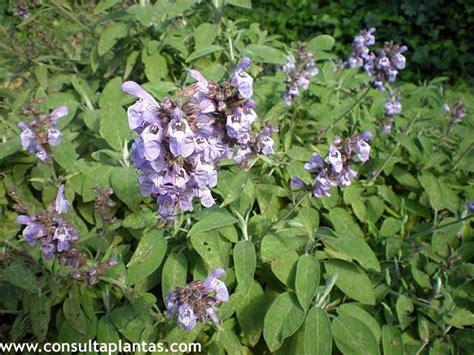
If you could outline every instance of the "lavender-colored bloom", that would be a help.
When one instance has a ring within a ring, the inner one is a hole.
[[[48,133],[48,141],[49,145],[56,146],[60,144],[62,136],[62,133],[54,126],[53,126],[49,128]]]
[[[290,182],[290,186],[293,188],[303,188],[305,185],[304,181],[297,177],[293,177]]]
[[[166,295],[167,315],[171,318],[177,311],[178,315],[178,323],[187,331],[193,329],[198,322],[205,323],[208,319],[214,323],[219,322],[216,312],[216,308],[219,303],[228,301],[229,295],[225,284],[216,278],[224,275],[226,271],[218,269],[213,272],[203,281],[192,281],[184,287],[178,287]]]
[[[122,84],[122,90],[140,99],[136,103],[129,107],[127,111],[128,115],[128,121],[130,129],[134,130],[140,128],[145,122],[150,123],[155,123],[160,120],[156,113],[158,112],[159,105],[154,98],[139,85],[136,83],[131,81],[127,81]]]
[[[464,119],[467,113],[466,109],[463,103],[460,98],[457,98],[455,103],[453,107],[445,103],[443,106],[443,108],[447,115],[449,119],[450,123],[461,123]]]
[[[34,245],[36,242],[36,240],[46,235],[46,231],[43,224],[38,222],[33,221],[29,216],[23,215],[17,216],[16,223],[19,224],[23,224],[27,225],[23,231],[23,235],[25,239],[30,245]]]
[[[68,111],[67,106],[60,106],[51,112],[51,114],[46,117],[39,115],[35,113],[30,119],[29,125],[23,122],[19,122],[18,125],[21,130],[20,138],[22,147],[30,152],[35,154],[38,159],[43,162],[47,161],[49,157],[49,146],[59,145],[63,134],[58,130],[56,122],[58,119],[67,115]]]
[[[20,121],[18,124],[19,128],[22,129],[22,133],[20,135],[21,144],[24,149],[26,149],[30,150],[33,142],[35,142],[36,138],[36,134],[32,131],[30,127],[23,122]]]
[[[245,71],[251,63],[249,59],[244,58],[235,70],[232,79],[220,84],[206,80],[202,74],[195,70],[188,70],[189,75],[197,81],[180,92],[177,99],[165,98],[158,102],[135,82],[127,82],[122,85],[123,90],[139,98],[137,102],[128,109],[129,126],[138,134],[132,146],[131,157],[134,165],[139,171],[140,193],[145,196],[154,196],[157,200],[158,212],[165,222],[170,222],[175,219],[176,210],[189,211],[193,210],[193,200],[198,199],[205,208],[215,204],[210,189],[217,185],[217,163],[224,158],[233,158],[235,162],[243,165],[256,153],[269,154],[273,153],[272,130],[265,128],[259,133],[253,131],[253,126],[257,118],[255,111],[255,103],[251,98],[253,91],[253,80]]]
[[[286,85],[287,89],[284,98],[284,103],[288,106],[290,106],[294,98],[301,95],[299,89],[305,90],[309,89],[310,79],[319,73],[319,70],[315,67],[315,63],[312,52],[308,50],[307,45],[301,44],[293,50],[293,54],[286,57],[286,64],[282,66],[281,71],[286,74]]]
[[[252,64],[249,58],[243,58],[235,70],[233,76],[231,80],[231,84],[238,89],[239,93],[242,98],[249,99],[253,96],[253,78],[248,74],[244,71]]]
[[[375,38],[373,35],[376,29],[372,28],[368,30],[362,30],[354,39],[352,46],[352,51],[351,55],[345,63],[345,67],[354,68],[363,67],[368,76],[375,76],[372,86],[380,91],[385,91],[384,82],[394,82],[399,72],[406,67],[406,59],[403,54],[409,49],[405,46],[401,46],[397,44],[389,43],[385,43],[384,47],[379,49],[374,52],[370,51],[369,47],[375,44]]]
[[[354,143],[354,148],[356,153],[358,157],[361,162],[365,162],[369,160],[370,154],[370,145],[364,141],[360,139]]]
[[[391,132],[394,121],[394,116],[400,114],[402,110],[402,106],[400,100],[400,96],[396,93],[388,96],[386,101],[384,105],[385,115],[383,124],[384,128],[384,132],[388,134]]]
[[[467,209],[470,213],[474,213],[474,202],[469,202],[467,205]]]
[[[178,313],[178,323],[182,324],[184,330],[188,331],[194,328],[196,324],[197,319],[192,308],[189,304],[183,304],[179,306]]]
[[[305,162],[304,168],[309,171],[323,168],[325,163],[324,164],[324,159],[317,153],[313,153],[312,156],[311,160],[309,160],[306,164]]]
[[[216,295],[216,299],[222,302],[228,301],[229,297],[228,291],[225,285],[226,284],[217,278],[225,276],[225,270],[221,269],[216,269],[204,280],[203,285],[206,289],[206,291],[211,292],[215,291]]]
[[[58,188],[57,196],[55,200],[55,207],[56,211],[60,214],[67,213],[68,206],[72,204],[65,198],[64,193],[65,188],[64,185],[60,185],[59,190]]]
[[[360,139],[361,139],[367,142],[371,140],[372,138],[372,133],[369,131],[365,131],[363,132],[359,135]]]
[[[68,107],[66,106],[60,106],[52,111],[49,116],[49,118],[51,121],[55,121],[67,115],[68,113]]]
[[[367,142],[373,137],[369,132],[364,132],[359,135],[348,139],[343,140],[337,135],[334,140],[334,144],[330,145],[327,157],[324,159],[317,153],[313,153],[312,159],[305,164],[305,169],[309,171],[315,171],[316,175],[313,186],[308,186],[299,177],[293,177],[290,185],[294,188],[304,188],[312,191],[313,196],[317,198],[330,196],[330,189],[337,186],[344,188],[350,186],[352,182],[357,176],[357,172],[350,168],[355,163],[354,159],[356,155],[362,163],[369,159],[370,151],[370,147]]]
[[[333,172],[338,173],[342,171],[343,167],[342,157],[341,153],[334,145],[330,145],[329,149],[329,153],[327,159],[328,163],[330,163],[332,167]]]

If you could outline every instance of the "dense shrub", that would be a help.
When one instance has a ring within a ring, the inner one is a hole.
[[[314,34],[305,17],[298,18],[293,32],[282,38],[272,23],[248,23],[250,0],[202,1],[198,0],[43,2],[2,2],[1,6],[0,200],[0,342],[165,342],[200,342],[204,353],[357,354],[463,354],[472,351],[474,230],[473,145],[473,95],[469,88],[452,90],[446,77],[435,77],[420,85],[404,80],[414,53],[404,51],[404,37],[390,37],[381,29],[362,31],[356,23],[342,35]],[[306,14],[298,8],[274,16],[293,20]],[[255,3],[254,13],[273,11]]]
[[[346,44],[353,34],[361,28],[376,27],[380,37],[404,43],[410,48],[409,74],[404,78],[412,80],[425,80],[440,74],[449,74],[452,78],[473,80],[474,64],[471,53],[474,49],[473,44],[474,39],[471,27],[474,20],[474,7],[472,2],[464,0],[448,1],[439,0],[415,1],[369,1],[365,0],[351,1],[326,1],[294,0],[286,1],[258,0],[254,3],[254,9],[244,14],[251,22],[257,21],[272,34],[279,34],[287,41],[301,40],[317,34],[331,34],[336,40],[336,52],[340,55],[346,55]]]

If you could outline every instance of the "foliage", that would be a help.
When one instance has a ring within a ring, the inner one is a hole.
[[[474,200],[473,176],[473,94],[468,87],[456,92],[445,85],[447,77],[438,77],[419,86],[409,82],[398,82],[403,112],[396,117],[390,135],[383,132],[385,94],[370,87],[368,76],[356,69],[335,70],[336,52],[350,53],[350,41],[336,41],[329,35],[305,37],[319,70],[306,92],[289,107],[284,106],[285,76],[280,69],[292,47],[262,25],[230,18],[250,7],[250,1],[234,0],[206,2],[190,0],[126,1],[110,0],[77,2],[62,0],[43,2],[38,0],[29,5],[29,18],[16,17],[16,2],[2,3],[2,13],[0,139],[0,340],[5,341],[119,342],[201,342],[206,353],[351,354],[455,354],[472,352],[474,227],[466,203]],[[258,118],[276,125],[274,156],[259,156],[247,170],[228,160],[221,163],[217,186],[212,191],[218,205],[208,209],[195,204],[194,212],[181,213],[173,225],[164,225],[156,214],[156,201],[140,195],[136,169],[129,163],[132,133],[127,124],[126,109],[134,100],[119,89],[126,79],[140,83],[158,99],[174,95],[189,83],[186,69],[199,69],[205,77],[216,81],[230,77],[238,61],[246,55],[254,61],[248,72],[255,78],[254,94]],[[65,217],[79,232],[77,247],[86,255],[90,268],[113,258],[117,260],[92,286],[71,277],[71,267],[44,258],[38,245],[29,245],[21,235],[21,226],[15,222],[22,209],[30,213],[44,210],[55,198],[60,183],[72,205]],[[332,188],[330,197],[310,198],[307,192],[290,188],[290,181],[296,175],[309,184],[311,177],[304,167],[314,151],[324,155],[336,136],[351,137],[365,131],[372,132],[371,159],[359,167],[359,178],[346,188]],[[226,270],[230,299],[218,308],[219,325],[206,323],[187,332],[166,315],[166,293],[193,280],[202,280],[218,267]],[[60,105],[67,105],[69,113],[57,123],[63,134],[60,146],[51,147],[52,160],[42,164],[32,154],[21,150],[18,122],[25,119],[21,110],[32,103],[46,114]],[[459,96],[469,112],[461,123],[450,122],[442,107],[445,102],[453,104]],[[113,203],[103,205],[98,191],[111,188]],[[356,35],[359,29],[353,26],[346,36]],[[383,35],[382,40],[398,39]]]
[[[468,79],[472,85],[474,63],[471,56],[473,35],[470,29],[474,14],[474,8],[471,2],[464,0],[448,1],[440,0],[410,1],[406,0],[393,2],[360,0],[356,1],[345,0],[331,1],[292,0],[288,1],[256,0],[252,11],[247,11],[243,14],[250,22],[259,21],[263,27],[272,33],[279,34],[287,41],[305,40],[307,37],[326,33],[332,35],[336,40],[336,52],[340,55],[347,55],[347,49],[345,45],[360,28],[376,27],[379,36],[405,44],[409,47],[410,57],[406,78],[415,81],[424,80],[442,74],[449,75],[457,80]],[[242,15],[236,11],[235,17]]]

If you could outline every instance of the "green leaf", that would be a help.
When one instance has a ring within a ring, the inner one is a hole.
[[[225,4],[227,4],[243,8],[250,9],[252,8],[252,4],[251,0],[225,0]]]
[[[290,251],[295,250],[303,246],[307,239],[306,237],[301,237],[288,234],[278,233],[280,234],[273,234],[267,235],[263,238],[260,250],[261,254],[262,261],[265,262],[269,261],[277,257]]]
[[[16,286],[28,292],[35,293],[39,287],[39,283],[32,269],[27,267],[21,263],[14,261],[8,267],[4,272],[5,277],[7,281]]]
[[[53,158],[61,167],[67,170],[72,169],[75,165],[75,163],[79,157],[75,150],[75,149],[72,143],[64,137],[62,138],[59,146],[50,146]]]
[[[455,213],[456,213],[459,206],[459,199],[452,189],[448,186],[438,178],[432,175],[427,173],[419,177],[418,179],[425,190],[428,194],[431,206],[436,210],[441,210],[446,208]]]
[[[191,244],[206,264],[209,270],[212,270],[219,267],[224,269],[227,265],[229,257],[231,245],[229,242],[224,241],[222,237],[215,231],[209,231],[205,233],[195,234],[191,235]]]
[[[379,348],[378,344],[371,331],[363,322],[358,319],[349,316],[341,315],[333,320],[332,327],[334,338],[337,347],[343,354],[364,355],[376,355],[380,354]]]
[[[347,235],[354,235],[363,239],[364,238],[364,234],[361,229],[359,225],[355,222],[351,214],[342,208],[337,207],[330,210],[329,216],[330,220],[334,227],[337,234],[342,236]]]
[[[258,63],[259,62],[275,64],[285,64],[286,60],[286,56],[284,52],[275,48],[265,45],[251,44],[246,46],[243,53],[247,55],[254,61]]]
[[[163,237],[163,231],[151,230],[144,235],[140,241],[131,259],[127,265],[127,280],[129,285],[132,285],[144,279],[155,271],[160,266],[167,249],[167,241]]]
[[[401,355],[405,354],[404,346],[401,334],[399,330],[395,326],[385,325],[382,328],[382,339],[383,351],[384,355]]]
[[[21,145],[20,139],[17,137],[10,139],[5,142],[1,142],[0,145],[0,160],[5,158],[21,150],[22,146]]]
[[[142,61],[145,67],[145,74],[147,78],[150,82],[158,82],[162,79],[166,78],[168,74],[168,66],[165,58],[158,52],[156,52],[151,55],[143,54],[142,57]]]
[[[284,340],[294,334],[300,327],[304,320],[304,312],[298,304],[298,302],[295,296],[287,292],[286,292],[279,295],[270,306],[265,317],[263,334],[268,347],[273,352],[280,348]]]
[[[351,259],[354,259],[360,263],[365,269],[372,269],[378,272],[381,270],[378,260],[375,254],[366,242],[362,239],[355,236],[334,234],[334,238],[325,234],[322,238],[323,243],[327,245]]]
[[[141,200],[137,176],[135,170],[131,168],[115,167],[112,171],[110,179],[111,179],[111,185],[115,193],[129,208],[133,209],[139,204]]]
[[[247,289],[251,284],[253,280],[256,267],[256,255],[255,248],[254,244],[250,241],[239,241],[235,246],[233,259],[234,257],[235,272],[238,284],[241,288]]]
[[[125,338],[131,342],[138,343],[146,325],[137,315],[131,305],[126,305],[121,307],[116,308],[112,311],[111,316],[113,323],[119,332],[124,335]]]
[[[249,288],[245,289],[238,286],[236,290],[236,293],[244,292],[244,295],[236,307],[236,316],[245,340],[251,347],[255,346],[258,342],[262,333],[266,307],[264,292],[261,285],[256,281],[254,279]]]
[[[186,257],[183,253],[173,253],[169,255],[164,264],[162,272],[162,291],[163,299],[165,299],[166,295],[172,290],[177,287],[182,287],[186,285],[187,273],[188,265]]]
[[[98,321],[97,332],[97,340],[99,343],[118,344],[120,341],[120,337],[117,330],[112,322],[109,316],[104,316]],[[115,355],[119,352],[116,351],[111,353]],[[100,354],[106,354],[110,355],[110,354],[103,352]]]
[[[157,221],[157,217],[156,212],[147,209],[145,210],[141,210],[134,212],[130,214],[123,220],[122,225],[127,228],[136,229],[144,228],[145,227],[150,226],[150,227],[155,225]]]
[[[118,105],[109,105],[101,111],[101,117],[99,130],[100,134],[112,148],[119,152],[123,149],[125,144],[131,137],[131,132],[128,126],[127,115],[124,109]]]
[[[313,54],[317,56],[318,52],[321,51],[330,51],[333,47],[335,43],[335,39],[332,36],[328,35],[319,35],[309,41],[308,44],[309,49],[313,52]]]
[[[303,309],[307,310],[316,293],[320,278],[320,267],[317,261],[313,255],[306,254],[299,257],[297,264],[296,276],[295,285],[295,289],[298,300]]]
[[[397,300],[396,303],[396,311],[400,325],[402,329],[403,330],[408,327],[408,325],[415,319],[412,317],[410,317],[410,315],[414,310],[414,305],[411,299],[407,297],[404,295],[400,295]]]
[[[329,260],[325,262],[325,267],[328,274],[333,275],[337,274],[336,286],[348,296],[362,303],[371,305],[375,305],[375,296],[372,283],[366,273],[361,268],[354,264],[349,263],[345,261],[333,259],[335,260]]]
[[[123,76],[123,80],[125,80],[128,78],[132,71],[137,59],[139,55],[139,51],[135,51],[137,50],[133,51],[128,55],[126,62],[126,64]]]
[[[236,223],[238,220],[228,212],[224,210],[214,210],[210,212],[203,218],[193,225],[188,234],[188,236],[192,236],[198,234],[216,229]]]
[[[308,238],[296,236],[288,234],[278,233],[280,234],[270,234],[263,237],[262,244],[260,250],[261,257],[263,262],[269,261],[277,257],[290,251],[295,250],[304,245],[307,239]]]
[[[82,310],[80,302],[78,298],[71,295],[63,302],[63,313],[66,320],[73,329],[78,332],[82,334],[87,334],[87,320],[86,316]]]
[[[29,313],[33,332],[39,342],[44,341],[47,335],[49,329],[49,325],[51,314],[51,307],[49,298],[43,295],[44,296],[33,297],[30,299],[29,306]]]
[[[121,22],[115,22],[108,25],[101,34],[99,39],[98,46],[98,52],[99,56],[102,56],[110,50],[116,43],[119,39],[127,36],[128,31],[128,27],[125,23]]]
[[[352,317],[357,319],[364,323],[371,331],[373,334],[375,339],[379,342],[381,335],[381,330],[379,325],[377,322],[369,313],[359,306],[353,303],[347,303],[342,305],[337,308],[338,314]]]
[[[194,36],[195,48],[202,48],[211,45],[214,41],[218,33],[216,24],[206,23],[202,23],[194,30]]]
[[[194,60],[199,58],[210,54],[215,52],[224,50],[225,49],[221,46],[215,45],[209,45],[207,46],[198,48],[190,54],[188,58],[186,60],[188,63]]]
[[[240,355],[243,353],[241,345],[238,338],[234,332],[224,327],[217,333],[216,340],[219,343],[225,348],[227,354],[232,355]]]
[[[331,324],[327,312],[323,309],[315,307],[312,307],[309,311],[306,317],[304,331],[304,341],[305,355],[332,355],[332,335]]]

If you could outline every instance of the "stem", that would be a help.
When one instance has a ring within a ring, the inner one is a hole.
[[[311,194],[307,193],[303,195],[296,203],[284,216],[280,218],[276,221],[272,223],[270,227],[267,229],[270,229],[274,227],[276,225],[282,222],[288,218],[301,204],[309,195]]]
[[[328,130],[332,128],[342,119],[360,103],[367,95],[371,88],[371,86],[368,86],[367,88],[359,98],[347,109],[335,119],[332,123],[326,130]]]
[[[377,178],[385,168],[388,163],[393,157],[397,151],[400,147],[401,146],[400,139],[397,138],[397,143],[387,159],[385,161],[382,166],[378,169],[374,176],[371,178],[367,184],[367,186],[372,186]],[[406,135],[410,132],[415,122],[419,117],[420,116],[419,112],[418,112],[410,123],[410,124],[407,130],[402,134]]]
[[[474,146],[474,144],[471,144],[462,155],[458,158],[454,164],[452,170],[453,168],[453,170],[457,168],[458,163],[469,153]]]
[[[449,226],[464,222],[465,221],[474,218],[474,215],[469,215],[469,216],[462,218],[456,221],[452,222],[439,226],[432,228],[429,230],[419,232],[412,235],[409,237],[417,237],[426,235],[438,230],[442,229]]]

